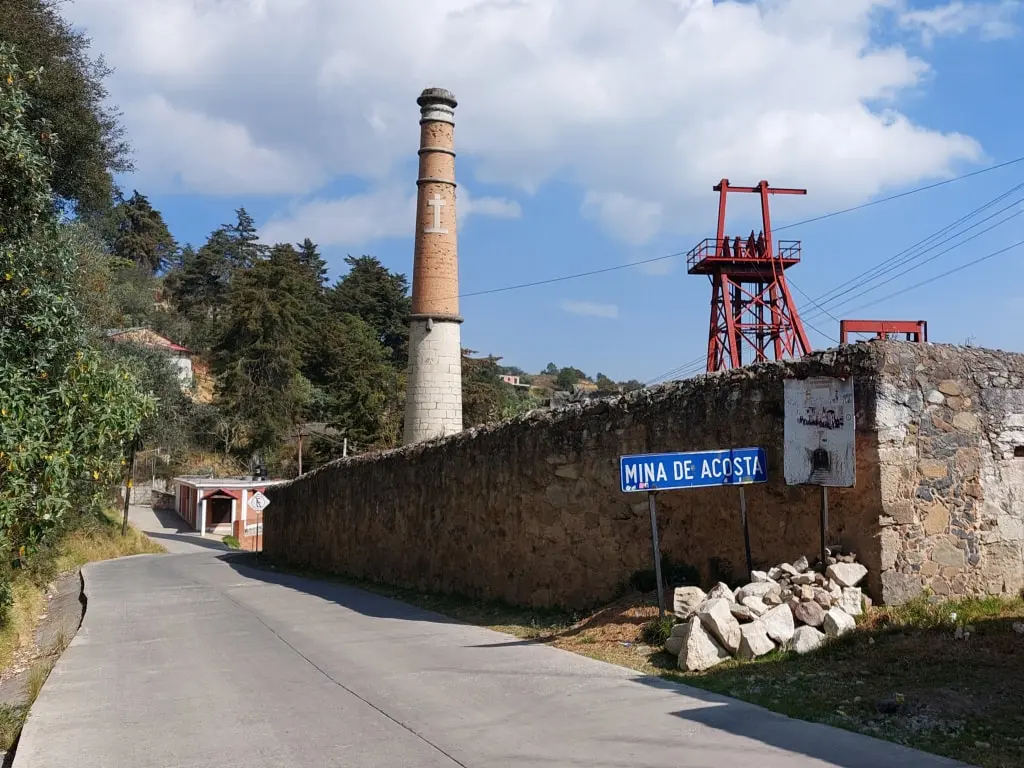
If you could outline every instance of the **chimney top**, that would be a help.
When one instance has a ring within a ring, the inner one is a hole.
[[[446,89],[440,88],[425,88],[417,100],[417,104],[422,107],[430,105],[443,105],[453,109],[457,106],[457,102],[453,93]]]

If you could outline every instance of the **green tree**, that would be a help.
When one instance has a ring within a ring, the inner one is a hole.
[[[554,362],[549,362],[545,368],[543,374],[551,376],[557,376],[559,372],[559,369]]]
[[[406,364],[408,352],[407,346],[408,332],[406,320],[411,308],[408,281],[404,274],[392,273],[373,257],[365,255],[358,257],[347,256],[345,261],[350,267],[349,272],[339,280],[332,291],[331,304],[336,315],[351,314],[360,318],[375,331],[378,340],[393,352],[395,364],[402,368]]]
[[[565,367],[560,370],[557,375],[555,381],[555,386],[562,390],[570,390],[583,378],[585,378],[583,372],[578,369],[570,367]]]
[[[643,383],[635,379],[631,379],[631,380],[621,383],[622,388],[624,392],[629,392],[641,389],[644,387]]]
[[[33,130],[26,85],[32,82],[18,65],[10,47],[0,43],[0,178],[6,186],[0,201],[0,409],[0,550],[0,569],[32,552],[76,513],[95,508],[123,470],[126,448],[154,407],[153,397],[143,392],[128,369],[104,359],[90,343],[76,298],[77,278],[73,236],[54,216],[53,196],[49,184],[50,164],[38,144],[40,134]],[[0,605],[9,603],[9,591],[2,591]]]
[[[362,319],[352,314],[346,314],[331,322],[329,329],[330,345],[327,391],[331,399],[332,417],[328,420],[347,437],[362,446],[382,448],[395,447],[400,443],[404,401],[404,375],[394,364],[391,350],[380,342],[377,331]]]
[[[215,348],[216,392],[224,414],[245,425],[249,447],[254,451],[273,451],[299,421],[310,396],[309,383],[301,374],[301,346],[303,309],[301,297],[301,276],[291,250],[278,249],[248,269],[239,271],[232,282],[226,327]]]
[[[602,373],[598,373],[595,382],[600,392],[613,392],[618,391],[618,385],[609,377]]]
[[[322,292],[326,287],[328,278],[327,265],[318,250],[318,246],[306,237],[298,247],[299,260],[301,265],[309,272],[312,279]]]
[[[167,276],[166,282],[176,308],[188,321],[191,327],[189,344],[199,350],[208,350],[220,335],[227,310],[230,289],[231,267],[228,254],[231,247],[230,235],[223,229],[216,229],[207,241],[197,252],[187,247],[183,252],[181,267]]]
[[[539,406],[539,402],[529,395],[527,391],[513,387],[504,383],[501,378],[505,368],[499,365],[500,357],[491,355],[484,357],[474,357],[476,351],[463,348],[462,360],[463,423],[467,426],[484,423],[489,423],[512,418]]]
[[[52,191],[81,215],[106,212],[111,205],[114,189],[112,174],[131,171],[130,150],[116,109],[110,106],[104,80],[111,72],[101,57],[94,59],[89,56],[90,41],[81,31],[77,31],[57,13],[60,0],[0,0],[0,41],[13,45],[24,70],[43,70],[47,76],[23,83],[27,98],[24,106],[30,125],[43,118],[60,141],[53,147]]]
[[[173,262],[178,247],[167,226],[160,211],[153,208],[148,199],[135,190],[128,200],[119,200],[112,213],[114,223],[111,250],[114,255],[133,263],[150,274],[158,273]]]
[[[266,246],[259,243],[259,236],[253,219],[243,206],[236,210],[236,223],[221,227],[227,235],[229,245],[227,251],[228,260],[233,270],[247,269],[253,266],[257,261],[266,256],[269,250]]]

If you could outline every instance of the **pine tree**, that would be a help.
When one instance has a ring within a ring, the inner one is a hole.
[[[267,256],[269,249],[258,242],[259,236],[253,219],[249,213],[242,207],[236,210],[236,223],[221,227],[227,234],[231,244],[227,254],[233,270],[246,269],[251,267],[259,260]]]
[[[114,255],[134,263],[152,274],[158,273],[172,263],[177,247],[160,211],[152,207],[147,197],[134,190],[132,197],[127,200],[120,200],[113,210],[114,228],[111,250]]]
[[[328,278],[327,264],[318,251],[318,246],[306,237],[298,247],[298,256],[300,264],[308,271],[319,288],[323,291],[326,287]]]
[[[272,250],[267,258],[256,261],[251,268],[236,273],[231,288],[227,327],[215,347],[216,392],[224,414],[245,424],[250,450],[262,452],[277,447],[285,437],[289,429],[301,419],[303,409],[309,398],[309,385],[301,373],[301,341],[304,310],[302,299],[302,276],[293,248],[288,246]]]
[[[351,314],[360,318],[375,331],[377,339],[392,351],[395,364],[403,369],[407,360],[407,345],[408,333],[406,319],[411,309],[411,301],[408,295],[408,280],[404,274],[390,272],[374,257],[364,255],[359,257],[345,257],[350,270],[335,286],[332,292],[332,305],[336,315]]]
[[[231,266],[228,255],[232,246],[229,234],[223,229],[218,229],[211,233],[209,240],[197,252],[188,247],[183,253],[181,268],[168,275],[166,283],[178,310],[189,322],[192,327],[190,344],[200,350],[208,349],[219,335],[222,322],[228,310],[229,289]]]

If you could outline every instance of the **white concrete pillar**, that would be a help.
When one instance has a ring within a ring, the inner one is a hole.
[[[237,510],[238,500],[233,498],[232,497],[231,508],[231,522],[233,526],[237,518]]]
[[[201,536],[205,537],[206,531],[205,532],[206,522],[206,513],[207,501],[204,497],[200,502],[199,507],[199,529]]]
[[[243,525],[245,524],[248,506],[248,489],[242,489],[241,500],[241,518]]]

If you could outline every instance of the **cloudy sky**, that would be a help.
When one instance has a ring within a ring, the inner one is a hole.
[[[686,275],[685,258],[652,259],[684,251],[714,233],[716,197],[711,188],[719,179],[807,188],[808,196],[773,199],[775,222],[791,224],[1024,156],[1024,103],[1017,97],[1024,77],[1023,13],[1018,0],[715,0],[76,0],[64,10],[116,70],[108,85],[134,145],[137,171],[121,183],[151,196],[180,241],[198,244],[241,205],[253,213],[267,241],[297,241],[309,236],[319,243],[338,277],[346,254],[372,253],[393,269],[411,273],[418,114],[415,98],[425,86],[442,86],[456,93],[461,279],[464,344],[535,371],[551,361],[624,380],[699,369],[707,340],[710,288],[706,278]],[[779,232],[803,242],[804,261],[789,273],[814,346],[828,346],[838,335],[838,317],[928,319],[931,339],[1024,350],[1017,326],[1024,307],[1024,247],[892,297],[915,284],[1024,239],[1024,215],[1023,190],[1004,197],[969,222],[1004,212],[930,251],[900,253],[1024,182],[1024,162],[934,189]],[[753,195],[730,212],[730,229],[741,234],[756,226]],[[516,290],[486,291],[632,263],[624,269]],[[872,281],[857,276],[879,265]]]

